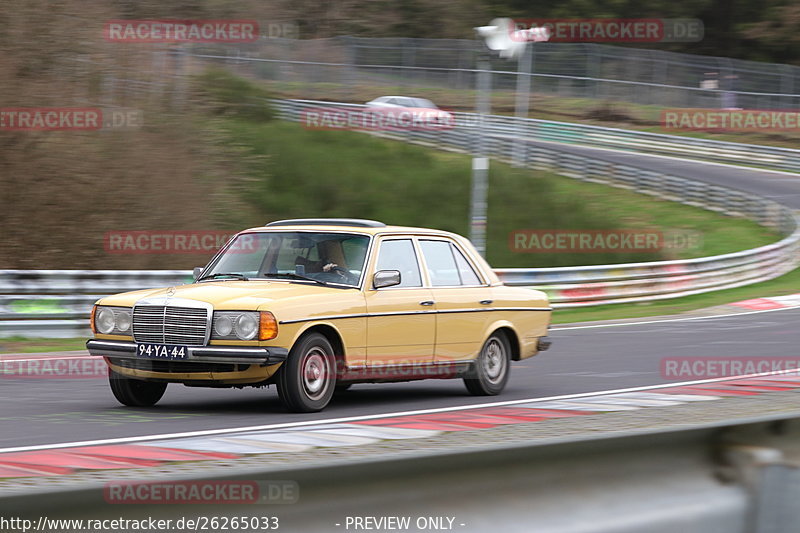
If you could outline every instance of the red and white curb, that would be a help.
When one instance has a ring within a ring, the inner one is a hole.
[[[793,294],[791,295],[780,296],[774,297],[750,299],[730,304],[730,305],[752,310],[766,310],[791,308],[800,306],[800,294]]]
[[[719,400],[728,397],[748,397],[776,391],[800,389],[800,377],[794,372],[724,378],[537,399],[516,400],[478,405],[346,418],[331,420],[288,423],[253,427],[198,431],[167,435],[159,435],[0,449],[0,478],[66,475],[81,471],[144,468],[175,462],[232,459],[255,454],[299,452],[316,448],[360,446],[388,440],[425,438],[449,432],[466,431],[618,411],[628,411],[680,405],[692,402]]]

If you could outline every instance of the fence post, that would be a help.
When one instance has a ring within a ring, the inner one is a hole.
[[[470,210],[470,239],[481,256],[485,256],[486,250],[486,233],[488,206],[488,176],[489,160],[487,153],[485,129],[486,125],[486,118],[490,111],[491,101],[491,67],[487,51],[483,51],[478,55],[477,69],[478,83],[476,99],[477,115],[477,127],[475,131],[477,144],[472,161],[472,186]]]

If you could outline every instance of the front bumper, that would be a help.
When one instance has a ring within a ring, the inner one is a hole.
[[[272,365],[284,362],[288,356],[288,349],[277,347],[210,346],[209,346],[189,346],[187,358],[174,361],[193,363],[226,363]],[[90,355],[128,359],[144,359],[137,356],[137,346],[136,342],[92,339],[87,341],[86,346]]]

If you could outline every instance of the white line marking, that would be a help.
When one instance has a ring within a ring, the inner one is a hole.
[[[771,312],[791,310],[800,308],[799,306],[788,307],[764,310],[747,311],[739,313],[733,313],[721,315],[715,315],[669,319],[645,320],[646,321],[605,324],[601,324],[580,326],[554,327],[550,328],[550,331],[559,331],[577,329],[584,329],[609,327],[632,326],[647,324],[701,320],[720,318],[726,318]]]
[[[278,429],[299,428],[323,424],[336,424],[376,419],[471,410],[492,407],[509,406],[523,404],[592,397],[613,394],[670,388],[768,376],[783,375],[789,373],[797,373],[796,368],[784,371],[760,373],[692,381],[643,386],[628,388],[537,398],[533,398],[459,406],[346,417],[331,419],[321,419],[306,421],[231,428],[118,438],[5,448],[0,449],[0,454],[5,453],[61,449],[77,447],[132,443],[161,440],[237,433]]]

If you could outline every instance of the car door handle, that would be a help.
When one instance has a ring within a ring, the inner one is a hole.
[[[419,302],[419,305],[426,306],[430,306],[434,305],[435,302],[432,300],[425,300],[427,301],[423,301]]]
[[[482,305],[489,305],[493,303],[493,300],[489,300],[491,299],[487,300],[481,300],[479,303]]]

